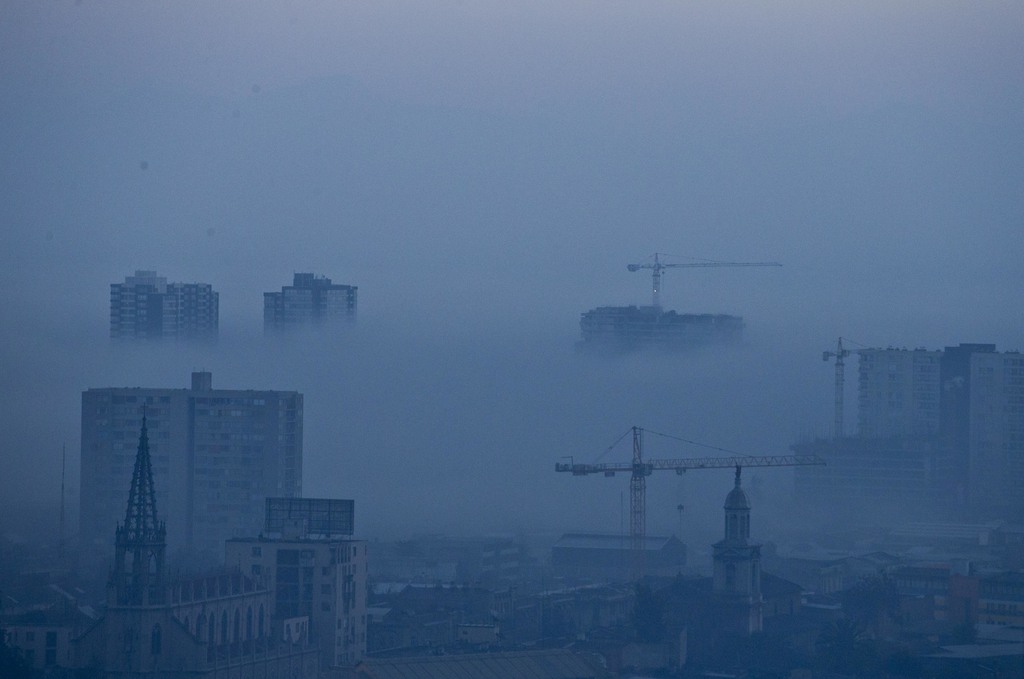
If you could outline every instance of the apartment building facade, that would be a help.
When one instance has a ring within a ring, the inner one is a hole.
[[[303,416],[303,395],[294,391],[214,390],[210,372],[195,372],[189,389],[145,388],[93,388],[82,393],[80,532],[83,544],[106,548],[111,528],[123,513],[135,457],[135,442],[143,416],[147,417],[157,505],[167,518],[167,537],[171,552],[182,549],[203,561],[220,561],[224,539],[254,534],[260,530],[265,500],[269,496],[292,497],[301,496]]]

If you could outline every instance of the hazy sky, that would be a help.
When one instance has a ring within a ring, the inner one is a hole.
[[[161,2],[0,0],[0,381],[0,452],[11,464],[0,482],[0,496],[52,499],[62,441],[77,455],[81,390],[102,386],[186,386],[191,368],[211,368],[217,387],[299,389],[306,399],[306,489],[310,494],[355,497],[360,524],[381,531],[547,525],[566,529],[620,518],[617,500],[627,481],[561,478],[550,470],[560,455],[595,455],[632,424],[753,452],[783,452],[795,438],[824,432],[831,421],[831,372],[819,357],[842,334],[870,346],[941,346],[987,340],[1009,350],[1022,348],[1024,269],[1024,8],[1018,3],[598,2]],[[744,347],[680,358],[587,363],[572,355],[580,312],[598,305],[648,302],[650,278],[624,268],[656,251],[721,260],[778,260],[783,269],[672,270],[666,277],[662,302],[681,311],[738,313],[749,325]],[[171,280],[211,282],[221,294],[221,341],[215,350],[146,348],[118,351],[106,340],[109,285],[138,268],[156,269]],[[294,271],[314,271],[360,287],[360,325],[348,337],[290,348],[268,345],[261,337],[262,293],[288,283]],[[726,474],[707,481],[715,498],[729,489]]]

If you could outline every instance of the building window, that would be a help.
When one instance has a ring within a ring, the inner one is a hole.
[[[161,654],[162,646],[161,629],[159,624],[153,626],[151,634],[151,654],[155,656]]]

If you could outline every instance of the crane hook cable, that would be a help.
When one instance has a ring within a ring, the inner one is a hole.
[[[624,432],[618,439],[609,446],[596,458],[595,463],[598,462],[609,452],[616,446],[628,435],[632,432],[632,427]]]
[[[746,457],[752,457],[751,455],[732,450],[698,442],[667,434],[662,433],[650,430],[645,430],[650,433],[667,438],[676,440],[701,447],[710,449],[730,454],[735,456]]]

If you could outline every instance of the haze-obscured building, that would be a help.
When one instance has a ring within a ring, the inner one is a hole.
[[[919,349],[913,351],[893,349],[864,349],[859,351],[858,412],[859,432],[860,438],[879,439],[897,438],[925,439],[933,437],[938,433],[940,420],[940,362],[944,352]]]
[[[98,676],[159,677],[170,679],[220,676],[233,677],[280,676],[313,679],[319,674],[318,654],[305,637],[288,635],[283,625],[271,621],[271,591],[257,579],[235,570],[223,570],[172,582],[166,571],[166,524],[158,518],[153,459],[150,454],[147,421],[144,416],[134,461],[123,523],[116,523],[113,567],[108,581],[106,607],[101,618],[72,642],[72,667],[97,672]]]
[[[924,518],[938,511],[965,512],[978,517],[1020,516],[1024,509],[1024,437],[1024,356],[1017,352],[997,352],[994,344],[962,344],[940,351],[893,349],[866,349],[859,351],[859,436],[802,443],[793,447],[797,452],[818,454],[827,460],[827,467],[796,469],[798,493],[830,503],[846,503],[871,511],[907,510]]]
[[[319,648],[321,667],[351,666],[363,659],[367,649],[367,547],[365,541],[353,539],[354,523],[354,504],[352,500],[297,498],[267,498],[263,532],[255,538],[237,538],[227,541],[225,548],[225,563],[252,577],[265,581],[274,593],[269,615],[275,621],[306,617],[310,622],[310,637]]]
[[[293,391],[213,390],[211,372],[194,372],[190,389],[148,388],[93,388],[82,393],[80,532],[85,545],[104,545],[124,506],[133,469],[135,434],[147,416],[158,503],[168,511],[168,540],[172,550],[183,549],[208,562],[220,561],[227,538],[257,534],[261,528],[266,497],[298,497],[301,493],[303,426],[303,395]]]
[[[577,350],[614,353],[644,349],[677,350],[719,344],[733,343],[741,339],[744,326],[742,317],[722,314],[681,314],[654,306],[608,306],[599,307],[583,313],[580,320],[581,340],[577,345]]]
[[[632,542],[629,536],[618,535],[573,533],[564,535],[553,545],[551,555],[551,566],[556,575],[577,580],[610,580],[627,581],[633,564]],[[656,576],[673,577],[680,573],[686,564],[686,547],[676,536],[645,536],[642,545],[645,573]]]
[[[283,286],[280,292],[264,292],[264,327],[266,331],[309,325],[329,325],[355,320],[357,305],[357,286],[336,284],[332,283],[331,279],[324,276],[317,276],[312,273],[295,273],[292,286]]]
[[[215,338],[218,332],[219,316],[219,295],[208,283],[168,283],[165,277],[158,276],[155,271],[137,270],[133,276],[127,276],[124,282],[110,285],[110,334],[112,338],[174,338],[179,339],[202,338]]]

